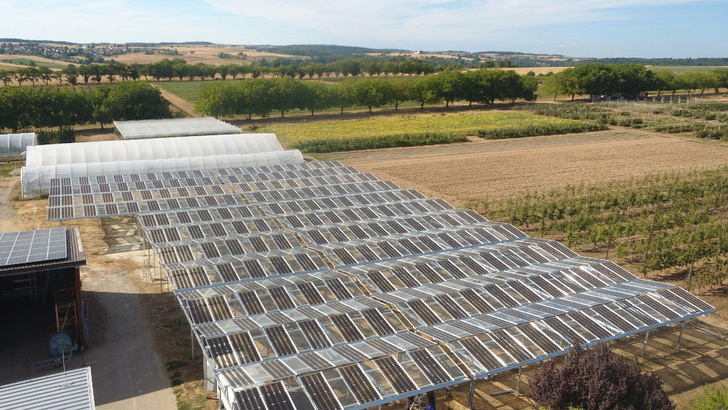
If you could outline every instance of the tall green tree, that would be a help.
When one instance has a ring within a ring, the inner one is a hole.
[[[438,104],[442,102],[443,98],[439,91],[439,80],[436,75],[430,75],[416,80],[413,85],[412,90],[414,101],[420,104],[420,108],[424,110],[424,105],[428,104]]]
[[[288,76],[283,76],[283,77],[271,80],[272,85],[271,96],[274,108],[275,107],[280,113],[282,119],[286,111],[299,108],[304,109],[303,99],[304,91],[301,83]]]
[[[379,78],[365,78],[357,80],[353,84],[353,93],[356,104],[367,106],[371,114],[373,107],[379,107],[387,104],[391,98],[391,84],[387,80]]]
[[[415,96],[413,90],[414,83],[414,79],[402,78],[397,78],[389,80],[390,88],[390,102],[395,105],[395,110],[398,110],[399,104],[403,103],[402,102],[414,100]]]
[[[446,104],[446,108],[449,107],[450,103],[463,99],[465,94],[465,84],[466,86],[465,76],[461,71],[448,69],[433,76],[435,80],[434,85],[436,85],[436,91],[438,95]]]
[[[599,63],[590,63],[578,66],[573,69],[578,81],[580,93],[584,94],[601,96],[602,95],[610,95],[616,91],[618,87],[617,77],[613,69],[610,65]]]
[[[616,76],[616,82],[613,94],[623,96],[629,98],[636,98],[642,93],[649,90],[654,89],[655,85],[654,73],[646,69],[645,65],[629,63],[627,64],[616,64],[611,66]]]
[[[103,103],[103,107],[113,120],[133,120],[146,119],[167,118],[171,116],[171,112],[169,108],[169,103],[161,96],[161,92],[146,82],[123,82],[116,85],[112,88]]]
[[[671,70],[664,69],[662,70],[658,70],[654,72],[654,86],[658,91],[658,96],[660,96],[663,91],[672,91],[673,96],[678,89],[678,82],[676,81],[676,77],[675,72]]]
[[[301,91],[303,96],[302,106],[311,113],[312,117],[316,111],[324,110],[333,106],[333,101],[331,97],[330,88],[325,84],[317,81],[315,82],[306,82],[302,84],[303,87]]]

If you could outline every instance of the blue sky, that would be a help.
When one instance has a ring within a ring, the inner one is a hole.
[[[344,0],[83,0],[0,0],[0,37],[58,40],[84,43],[99,42],[164,42],[207,41],[225,44],[331,44],[380,48],[396,48],[414,50],[515,51],[589,57],[728,57],[728,23],[728,1],[722,0],[363,0],[356,1]]]

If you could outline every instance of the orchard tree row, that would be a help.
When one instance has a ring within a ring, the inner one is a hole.
[[[339,108],[342,114],[345,108],[366,107],[371,111],[373,107],[392,105],[396,110],[402,102],[415,102],[421,106],[444,103],[448,106],[455,101],[466,101],[470,103],[492,104],[497,100],[515,101],[516,99],[533,100],[539,83],[534,75],[519,75],[513,71],[483,70],[464,72],[447,70],[435,75],[413,78],[369,78],[351,79],[331,85],[316,81],[298,81],[288,77],[269,79],[262,78],[233,82],[214,82],[202,89],[195,109],[200,113],[217,117],[224,116],[246,115],[250,119],[253,115],[266,116],[275,111],[284,116],[285,112],[296,109],[308,111],[313,115],[318,111]]]
[[[641,264],[643,273],[681,268],[686,273],[687,287],[718,287],[723,285],[728,276],[728,167],[722,167],[718,169],[649,175],[641,178],[588,186],[570,186],[545,193],[526,193],[495,203],[476,201],[469,206],[481,212],[489,219],[505,219],[529,232],[565,241],[568,247],[577,246],[603,250],[607,259],[611,255]]]
[[[643,65],[630,63],[622,64],[612,64],[590,63],[561,71],[544,79],[541,91],[541,95],[562,95],[571,96],[573,100],[576,95],[612,96],[616,97],[635,98],[648,91],[658,91],[658,96],[663,92],[670,92],[674,95],[679,90],[685,90],[689,93],[693,90],[700,90],[702,94],[706,89],[714,89],[717,94],[719,88],[728,88],[728,68],[720,68],[704,71],[690,71],[679,73],[665,69],[653,71],[648,69]]]
[[[423,60],[411,58],[399,60],[361,59],[345,59],[326,64],[295,60],[289,61],[282,59],[274,60],[272,64],[263,60],[253,64],[238,64],[212,65],[203,63],[189,64],[183,59],[176,58],[172,60],[164,59],[156,63],[142,64],[137,63],[127,64],[116,62],[105,64],[94,64],[77,66],[71,65],[59,71],[54,71],[47,67],[32,66],[9,70],[0,70],[0,80],[5,86],[14,85],[34,85],[42,83],[49,85],[52,81],[61,84],[65,82],[71,85],[94,83],[135,80],[143,78],[148,81],[152,79],[157,81],[177,79],[181,81],[186,80],[225,79],[268,77],[315,78],[346,76],[419,75],[432,73],[437,70],[432,63]]]
[[[160,91],[145,82],[128,82],[111,86],[105,85],[77,91],[69,87],[8,87],[0,88],[0,130],[9,129],[15,132],[32,127],[38,128],[59,127],[98,122],[102,125],[117,120],[132,120],[170,117],[169,103],[162,97]]]

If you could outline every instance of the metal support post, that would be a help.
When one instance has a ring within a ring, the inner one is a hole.
[[[521,381],[522,371],[522,367],[519,367],[517,382],[515,393],[515,397],[517,397],[519,396],[519,392]]]
[[[473,379],[471,379],[470,389],[468,403],[468,409],[471,410],[473,409],[473,402],[475,386],[475,380]]]
[[[647,343],[649,336],[649,330],[647,330],[646,333],[645,338],[643,343],[642,358],[646,357],[645,356],[646,351]]]
[[[686,320],[682,321],[681,327],[677,343],[677,347],[679,350],[681,345],[681,341],[683,334]]]

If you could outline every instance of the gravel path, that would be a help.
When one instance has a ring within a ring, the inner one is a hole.
[[[87,275],[83,285],[91,314],[103,318],[103,323],[97,323],[90,328],[92,339],[92,346],[86,350],[84,357],[87,365],[91,365],[96,402],[99,409],[153,409],[160,410],[177,408],[176,401],[157,354],[154,349],[154,343],[142,310],[140,297],[131,273],[122,270],[98,269],[92,267],[87,270]]]

